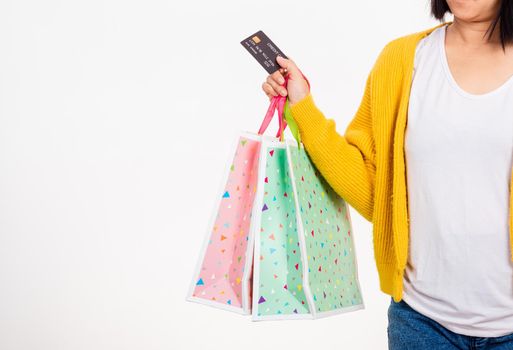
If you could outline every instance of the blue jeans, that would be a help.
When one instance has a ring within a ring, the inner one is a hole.
[[[499,350],[513,350],[513,333],[498,337],[477,337],[464,335],[452,332],[437,322],[421,314],[412,308],[403,300],[397,303],[391,297],[391,302],[388,309],[388,325],[387,329],[389,350],[422,350],[426,349],[433,350],[465,350],[476,349]]]

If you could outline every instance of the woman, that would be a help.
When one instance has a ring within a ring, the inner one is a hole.
[[[297,122],[303,143],[316,166],[336,191],[373,225],[374,252],[382,291],[392,297],[388,312],[388,329],[389,349],[513,349],[513,220],[512,209],[513,107],[513,0],[432,0],[432,15],[443,23],[437,26],[392,40],[382,50],[368,76],[362,101],[344,135],[337,134],[333,120],[326,118],[316,105],[301,72],[291,59],[278,58],[281,70],[269,76],[262,86],[269,99],[279,94],[289,97],[292,115]],[[454,14],[453,22],[442,22],[446,12]],[[283,74],[288,74],[288,85],[284,86]]]

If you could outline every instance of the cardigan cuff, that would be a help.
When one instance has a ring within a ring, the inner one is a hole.
[[[311,92],[309,94],[296,103],[290,106],[290,110],[293,117],[296,122],[300,131],[301,140],[306,144],[314,143],[319,136],[319,133],[324,129],[323,127],[326,122],[326,118],[316,105]]]

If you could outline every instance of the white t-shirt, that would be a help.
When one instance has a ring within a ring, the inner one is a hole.
[[[412,84],[405,141],[410,232],[408,263],[404,275],[403,299],[414,309],[454,332],[471,336],[494,337],[513,333],[513,265],[509,258],[508,208],[509,202],[509,183],[513,158],[513,77],[491,92],[478,95],[469,93],[459,87],[449,69],[445,51],[446,26],[441,26],[420,41],[416,49],[414,77]]]

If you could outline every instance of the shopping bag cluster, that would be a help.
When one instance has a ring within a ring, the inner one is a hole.
[[[239,135],[215,208],[198,260],[187,296],[187,300],[251,316],[252,320],[312,319],[365,309],[358,277],[358,270],[351,219],[348,204],[335,192],[315,166],[301,141],[297,125],[291,115],[287,97],[276,96],[272,99],[266,115],[258,133],[244,132]],[[275,138],[264,133],[274,115],[278,111],[279,130]],[[288,124],[294,140],[284,139],[284,131]]]

